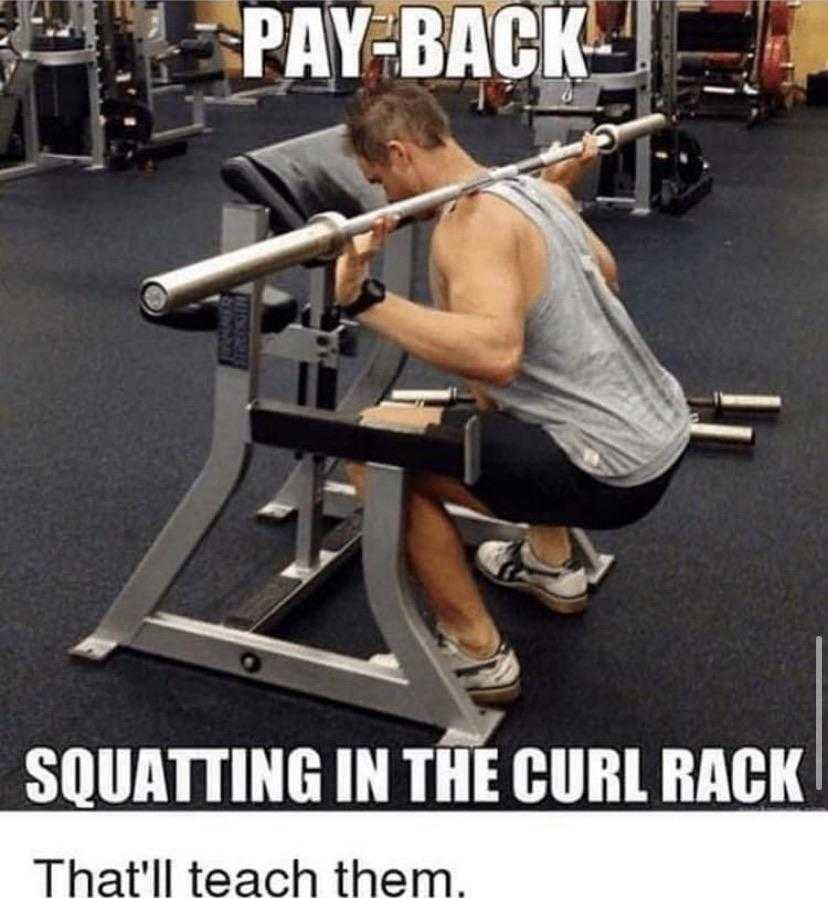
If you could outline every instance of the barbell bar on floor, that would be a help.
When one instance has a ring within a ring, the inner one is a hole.
[[[782,409],[780,396],[727,394],[716,392],[709,397],[687,397],[688,405],[694,409],[713,409],[718,413],[736,412],[755,413],[774,413]],[[404,407],[419,406],[446,406],[458,403],[471,403],[475,400],[472,394],[456,387],[440,389],[396,389],[391,391],[389,399],[384,405]],[[753,446],[755,442],[755,433],[752,427],[700,422],[694,419],[691,424],[691,438],[695,443],[743,446]]]
[[[781,397],[777,395],[730,394],[717,391],[708,396],[688,396],[687,401],[690,408],[711,410],[717,415],[730,413],[743,414],[775,414],[781,412],[782,402]]]

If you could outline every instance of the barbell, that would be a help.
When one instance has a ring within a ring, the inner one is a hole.
[[[483,175],[466,181],[453,183],[350,218],[335,212],[328,212],[312,217],[307,225],[294,231],[148,278],[140,286],[140,300],[144,311],[150,316],[160,316],[213,295],[310,260],[335,258],[349,239],[369,231],[384,217],[412,218],[466,195],[472,194],[500,181],[538,170],[581,155],[584,142],[578,141],[565,146],[554,146],[540,154],[512,164],[492,169]],[[614,153],[620,146],[668,127],[671,121],[663,114],[651,114],[620,125],[603,124],[594,131],[600,154]]]

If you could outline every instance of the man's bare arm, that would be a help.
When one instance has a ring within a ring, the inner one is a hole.
[[[598,145],[594,136],[589,132],[585,132],[582,137],[583,145],[583,151],[580,156],[546,167],[541,173],[541,178],[549,183],[556,184],[571,194],[581,181],[585,175],[594,165],[598,158]],[[552,146],[560,146],[559,142]]]
[[[525,299],[519,264],[516,233],[510,222],[501,220],[511,212],[496,198],[482,196],[464,204],[466,208],[453,213],[454,219],[443,224],[437,263],[448,289],[447,310],[434,310],[389,292],[384,301],[360,315],[360,322],[400,345],[414,356],[438,368],[471,380],[498,385],[508,383],[517,373],[522,355]]]
[[[545,187],[553,192],[577,213],[578,205],[572,194],[573,189],[578,185],[586,173],[595,163],[598,157],[597,142],[591,133],[587,132],[583,136],[584,150],[581,156],[547,168],[542,171],[541,177]],[[610,250],[586,224],[582,223],[589,246],[610,289],[617,295],[619,291],[619,274],[616,261]]]

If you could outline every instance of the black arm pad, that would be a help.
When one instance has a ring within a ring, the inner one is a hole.
[[[270,227],[276,235],[289,232],[305,225],[311,217],[332,210],[349,218],[380,207],[386,201],[382,191],[366,181],[356,162],[347,151],[345,126],[335,126],[255,150],[227,160],[222,167],[221,174],[226,184],[249,202],[270,207]]]
[[[360,424],[356,417],[269,400],[257,400],[250,407],[251,436],[255,443],[277,446],[325,456],[443,474],[471,484],[479,477],[476,464],[477,446],[473,445],[477,432],[470,428],[466,430],[430,425],[423,434]]]

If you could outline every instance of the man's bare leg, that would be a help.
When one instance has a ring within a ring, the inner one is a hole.
[[[467,563],[464,545],[456,526],[441,501],[412,489],[409,494],[407,513],[407,551],[412,574],[420,581],[428,596],[441,628],[470,654],[480,658],[490,657],[498,648],[501,640],[497,628],[487,610]]]
[[[458,482],[436,475],[424,474],[410,477],[406,514],[406,547],[411,572],[422,584],[441,628],[470,654],[482,658],[492,656],[501,642],[500,634],[486,608],[467,562],[463,541],[456,526],[444,507],[443,502],[458,503],[484,514],[488,513],[485,507]],[[363,414],[363,420],[380,425],[417,426],[440,422],[441,410],[428,408],[399,409],[378,407]],[[348,474],[361,496],[364,491],[365,470],[362,465],[348,464]]]
[[[535,556],[541,561],[552,566],[561,566],[570,559],[572,552],[571,542],[568,528],[559,526],[531,526],[529,532],[529,544]]]

